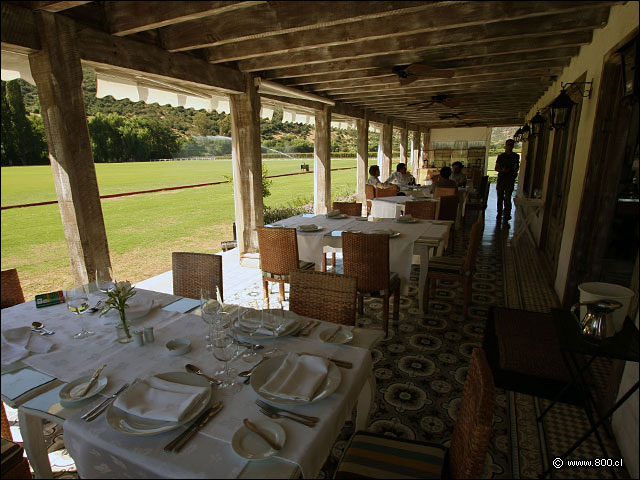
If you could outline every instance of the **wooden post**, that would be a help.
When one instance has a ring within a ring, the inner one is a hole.
[[[420,161],[420,132],[416,130],[417,131],[412,131],[412,142],[411,146],[412,150],[411,156],[412,160],[412,166],[411,164],[412,171],[417,183],[421,183],[420,172],[422,165]]]
[[[422,167],[427,168],[432,167],[432,161],[429,157],[430,138],[431,130],[430,128],[423,128],[422,131],[422,143],[421,147],[422,153]]]
[[[319,214],[325,214],[331,207],[331,187],[330,136],[331,110],[328,105],[322,110],[316,111],[315,116],[314,168],[314,213]]]
[[[241,265],[255,266],[258,249],[257,226],[262,226],[264,222],[262,176],[261,144],[259,114],[260,110],[260,101],[252,75],[247,75],[245,93],[230,96],[231,119],[232,156],[234,187],[234,196],[237,238]]]
[[[405,163],[411,170],[411,165],[409,165],[407,152],[408,150],[408,131],[406,127],[400,129],[400,146],[399,144],[400,152],[400,163]],[[415,172],[411,172],[414,174],[415,176]]]
[[[76,43],[76,33],[73,21],[63,16],[45,12],[35,12],[42,49],[29,56],[32,75],[37,85],[48,148],[64,233],[69,252],[74,282],[87,283],[94,280],[96,267],[110,266],[109,251],[91,146],[81,86],[83,77],[80,59]]]
[[[380,143],[382,147],[382,162],[380,179],[383,181],[387,180],[391,174],[392,160],[392,140],[393,128],[391,124],[384,123],[382,126],[380,138]]]
[[[368,119],[356,119],[357,133],[357,202],[362,202],[364,211],[366,208],[366,200],[365,187],[368,176],[368,134],[369,124]]]

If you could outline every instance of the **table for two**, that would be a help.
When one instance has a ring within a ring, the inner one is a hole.
[[[282,337],[277,340],[279,348],[287,352],[307,353],[347,361],[354,366],[350,369],[340,368],[341,380],[336,390],[324,399],[306,405],[287,407],[306,414],[319,417],[320,421],[312,428],[285,420],[277,420],[286,431],[287,442],[277,456],[258,462],[251,462],[237,455],[231,447],[232,435],[242,424],[242,419],[261,417],[254,401],[259,397],[249,385],[236,394],[213,393],[213,400],[223,402],[224,407],[187,445],[180,453],[166,452],[162,448],[186,427],[153,435],[128,435],[114,429],[106,420],[106,413],[89,423],[79,417],[99,401],[97,396],[85,405],[68,407],[61,404],[58,395],[64,383],[93,372],[99,365],[108,364],[103,373],[109,381],[99,397],[113,393],[126,382],[160,373],[184,371],[184,365],[191,362],[210,374],[219,364],[204,347],[205,324],[199,316],[167,311],[160,308],[178,297],[140,290],[138,296],[151,296],[158,301],[146,316],[134,323],[134,328],[154,326],[156,342],[139,347],[132,343],[124,345],[117,343],[114,325],[104,325],[97,315],[86,317],[96,335],[76,341],[71,337],[78,326],[64,304],[38,309],[30,302],[3,310],[2,330],[20,326],[37,318],[57,333],[49,338],[55,347],[47,354],[31,354],[21,362],[29,367],[11,374],[3,372],[2,387],[3,399],[7,398],[12,386],[35,374],[46,374],[39,381],[45,383],[52,377],[60,381],[49,383],[51,390],[19,405],[20,426],[29,459],[39,476],[51,476],[42,438],[41,417],[65,424],[65,444],[75,461],[81,476],[90,478],[139,477],[187,478],[288,477],[301,473],[305,477],[317,475],[342,426],[359,401],[360,424],[364,425],[372,397],[372,364],[369,349],[383,335],[377,330],[354,329],[354,341],[349,345],[333,345],[318,340],[318,335],[334,324],[323,323],[310,337]],[[192,341],[192,351],[182,356],[169,356],[165,347],[167,340],[186,336]],[[233,366],[242,371],[251,365],[237,359]]]

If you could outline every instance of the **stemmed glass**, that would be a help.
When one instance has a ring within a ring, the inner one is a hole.
[[[241,356],[243,360],[250,363],[254,363],[262,359],[262,355],[256,352],[256,346],[254,342],[254,337],[257,331],[263,324],[262,311],[259,307],[259,304],[255,301],[250,301],[250,308],[253,310],[248,310],[243,314],[242,321],[242,326],[250,338],[251,347]]]
[[[218,360],[224,362],[224,376],[220,388],[227,393],[237,393],[241,388],[241,386],[232,375],[229,368],[229,361],[233,359],[236,353],[236,344],[231,333],[231,328],[216,328],[213,332],[214,357]]]
[[[79,322],[81,326],[81,331],[74,335],[73,338],[78,339],[82,339],[94,334],[94,332],[86,330],[85,323],[83,316],[81,315],[89,309],[89,289],[87,284],[76,284],[73,289],[65,290],[65,297],[68,309],[73,313],[79,317]]]
[[[96,288],[105,294],[114,288],[112,269],[111,267],[101,267],[96,270]]]
[[[212,351],[213,347],[212,339],[213,335],[213,325],[218,321],[218,317],[222,307],[216,298],[215,293],[205,288],[201,288],[201,297],[200,301],[201,307],[201,315],[203,320],[209,327],[207,338],[208,342],[206,346],[207,350]]]
[[[284,308],[281,300],[278,300],[278,309],[270,315],[270,322],[263,322],[264,326],[272,332],[274,338],[273,343],[273,347],[266,351],[264,355],[275,356],[283,355],[287,354],[277,347],[277,341],[279,334],[285,324],[285,320]]]

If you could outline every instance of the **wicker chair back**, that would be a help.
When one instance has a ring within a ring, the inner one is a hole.
[[[172,252],[173,290],[174,295],[196,299],[201,299],[201,289],[205,288],[215,292],[218,287],[222,298],[224,300],[223,291],[222,262],[222,257],[218,255],[201,253],[179,252]]]
[[[437,186],[434,192],[434,196],[437,197],[452,196],[457,195],[457,187],[441,187]]]
[[[357,278],[344,275],[311,271],[293,270],[290,275],[290,292],[289,309],[300,315],[325,321],[346,325],[355,325],[356,313]]]
[[[333,209],[338,210],[343,214],[351,216],[362,216],[362,203],[344,202],[333,202]]]
[[[343,263],[344,274],[357,278],[357,289],[361,292],[373,292],[387,289],[389,285],[389,237],[385,234],[370,234],[343,232],[342,237]]]
[[[409,214],[416,218],[423,219],[431,220],[435,219],[437,204],[437,202],[427,201],[408,201],[405,205],[405,214]]]
[[[296,228],[283,228],[259,227],[257,228],[261,270],[276,275],[288,275],[291,271],[299,268],[299,260]]]
[[[24,295],[21,286],[17,270],[15,269],[1,270],[1,308],[7,308],[25,302]]]
[[[457,212],[459,199],[457,195],[453,196],[448,196],[440,197],[439,206],[438,216],[438,220],[450,220],[455,221],[457,216]]]
[[[380,197],[384,197],[397,196],[398,193],[400,189],[398,185],[392,185],[392,186],[385,188],[375,188],[375,194],[376,198]]]

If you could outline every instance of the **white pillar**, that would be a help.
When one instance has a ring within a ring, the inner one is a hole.
[[[330,140],[330,134],[331,112],[330,107],[326,106],[322,111],[316,111],[315,118],[314,166],[314,213],[319,214],[325,214],[331,207],[331,189]]]

